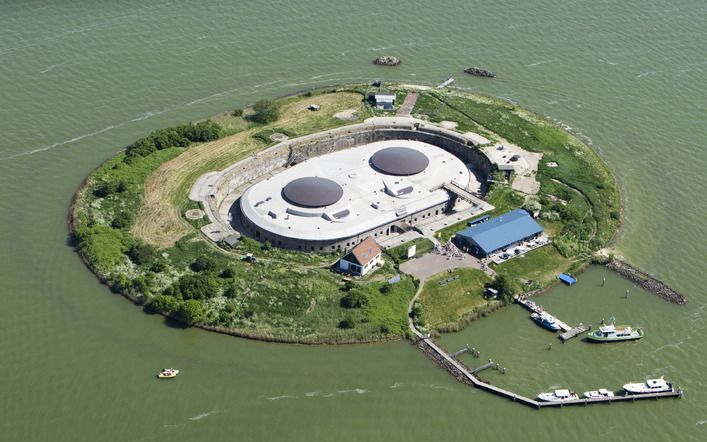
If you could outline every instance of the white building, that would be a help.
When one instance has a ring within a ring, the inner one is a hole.
[[[363,241],[353,248],[350,252],[340,259],[339,267],[342,271],[350,273],[357,276],[363,276],[376,266],[382,263],[382,252],[380,248],[373,238],[369,236]]]

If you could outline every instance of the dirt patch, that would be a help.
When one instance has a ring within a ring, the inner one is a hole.
[[[357,109],[346,109],[346,110],[339,112],[338,112],[334,114],[334,118],[341,120],[347,121],[351,121],[356,119],[356,115]]]
[[[277,132],[270,135],[270,139],[277,142],[285,141],[286,140],[290,138],[285,134],[278,132]]]

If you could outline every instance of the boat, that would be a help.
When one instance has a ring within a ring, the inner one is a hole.
[[[575,400],[579,398],[577,394],[567,389],[557,389],[551,392],[540,393],[537,397],[540,400],[548,402],[561,401]]]
[[[559,331],[561,328],[557,320],[553,317],[545,313],[532,313],[531,318],[535,321],[541,326],[549,330],[554,331]]]
[[[626,392],[630,394],[641,394],[652,393],[667,392],[672,391],[673,387],[670,383],[665,381],[663,377],[656,379],[649,379],[644,382],[640,383],[628,383],[622,386]]]
[[[625,325],[617,326],[612,323],[607,325],[602,326],[597,330],[586,336],[588,340],[596,342],[610,342],[641,339],[644,335],[642,328],[635,328]]]
[[[592,391],[587,391],[582,394],[586,398],[592,399],[599,398],[609,398],[614,397],[614,393],[606,389],[602,388],[600,388],[600,389]]]
[[[157,378],[164,379],[170,379],[175,377],[179,374],[179,370],[171,368],[166,368],[162,370],[157,374]]]

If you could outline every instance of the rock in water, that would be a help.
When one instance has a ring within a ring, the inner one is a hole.
[[[477,67],[470,67],[464,70],[465,73],[470,74],[476,76],[483,77],[492,78],[496,76],[493,72]]]
[[[378,65],[393,66],[399,65],[401,62],[397,57],[391,56],[380,56],[373,60],[373,63]]]

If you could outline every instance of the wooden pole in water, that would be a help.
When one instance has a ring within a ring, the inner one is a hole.
[[[602,287],[606,286],[605,285],[606,279],[604,275],[602,278]]]
[[[625,298],[628,299],[630,290],[631,289],[627,289],[626,292]]]

